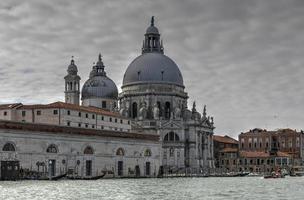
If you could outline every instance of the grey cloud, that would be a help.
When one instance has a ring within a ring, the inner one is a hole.
[[[299,129],[303,128],[304,117],[302,115],[304,96],[303,84],[304,64],[303,52],[304,48],[303,1],[299,0],[288,1],[280,0],[228,0],[153,1],[147,0],[121,1],[101,1],[95,0],[83,1],[67,0],[61,1],[27,0],[0,1],[0,41],[1,45],[0,56],[0,103],[7,102],[46,103],[63,99],[63,78],[72,55],[74,55],[83,83],[87,79],[93,63],[96,62],[98,53],[102,52],[107,74],[121,87],[123,74],[128,65],[140,52],[144,32],[152,15],[156,15],[156,24],[161,32],[165,47],[165,53],[178,64],[183,74],[186,90],[189,94],[189,108],[195,99],[200,111],[207,104],[208,113],[214,116],[217,128],[215,133],[236,135],[250,128],[259,127],[272,129],[287,126]]]

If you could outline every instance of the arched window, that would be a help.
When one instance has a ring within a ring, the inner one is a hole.
[[[164,138],[164,141],[169,141],[173,142],[176,141],[180,141],[179,137],[176,133],[172,132],[170,132],[166,134]]]
[[[168,138],[168,134],[166,134],[164,138],[164,141],[169,141]]]
[[[175,133],[174,132],[170,132],[169,135],[169,141],[174,141],[174,137]]]
[[[152,154],[150,149],[146,149],[144,153],[145,158],[146,157],[150,157]]]
[[[47,149],[47,153],[58,153],[58,147],[57,149],[56,145],[52,144],[50,145],[49,145]]]
[[[161,102],[157,101],[157,106],[159,110],[159,117],[162,116]]]
[[[171,113],[171,109],[170,102],[166,102],[165,105],[165,118],[168,119],[170,118]]]
[[[116,155],[119,156],[124,156],[125,153],[124,152],[123,148],[118,148],[116,152]]]
[[[3,147],[3,149],[1,150],[6,151],[15,151],[15,148],[13,144],[11,143],[6,143]]]
[[[93,154],[93,148],[89,146],[87,146],[84,150],[84,154]]]
[[[132,117],[135,118],[137,117],[137,104],[135,101],[132,105]]]

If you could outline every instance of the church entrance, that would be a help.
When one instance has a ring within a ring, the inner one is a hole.
[[[1,180],[15,180],[19,179],[19,172],[20,166],[19,161],[1,161]]]

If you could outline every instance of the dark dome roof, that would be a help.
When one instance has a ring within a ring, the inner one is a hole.
[[[183,78],[181,73],[178,67],[175,62],[165,55],[161,53],[155,52],[150,53],[145,53],[137,57],[128,67],[124,75],[123,82],[123,86],[140,83],[162,83],[175,84],[183,87]]]
[[[146,34],[159,34],[158,28],[154,26],[149,26],[146,31]]]
[[[72,58],[70,65],[68,67],[68,71],[67,69],[68,74],[75,75],[77,75],[78,70],[76,65],[75,64],[73,59]]]
[[[95,76],[93,77],[92,77],[85,82],[82,88],[82,100],[90,98],[106,98],[117,99],[118,97],[118,90],[116,85],[111,79],[106,76]]]

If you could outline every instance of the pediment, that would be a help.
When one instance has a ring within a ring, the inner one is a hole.
[[[166,129],[181,129],[183,127],[181,123],[173,121],[168,121],[166,122],[165,122],[161,124],[161,128]]]

